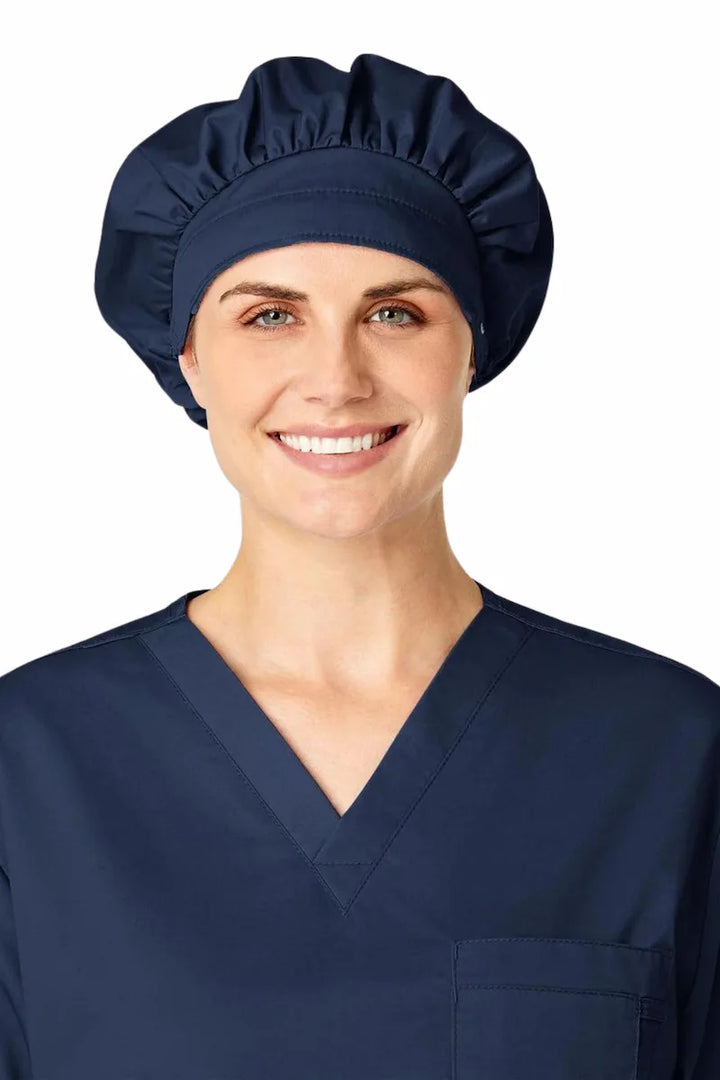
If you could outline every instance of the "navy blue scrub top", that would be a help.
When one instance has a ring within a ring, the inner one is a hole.
[[[479,584],[485,603],[452,648],[353,805],[341,816],[264,712],[185,611],[191,591],[160,610],[23,664],[0,679],[0,1080],[672,1080],[720,1080],[720,686],[692,668],[632,644],[519,605]]]

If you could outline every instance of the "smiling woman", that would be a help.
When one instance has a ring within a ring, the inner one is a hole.
[[[199,105],[153,133],[125,158],[110,190],[96,268],[96,294],[105,319],[128,341],[172,400],[203,430],[240,503],[242,526],[238,554],[217,586],[185,590],[163,607],[23,665],[0,679],[0,1080],[239,1080],[535,1080],[717,1080],[720,1045],[720,687],[698,672],[632,643],[568,623],[502,596],[466,572],[453,553],[444,520],[443,485],[459,454],[467,394],[497,376],[523,348],[544,303],[554,247],[549,211],[527,152],[515,137],[478,111],[454,83],[372,54],[361,54],[347,73],[308,56],[273,59],[253,71],[237,101]],[[502,510],[482,498],[483,472],[498,451],[488,447],[470,492],[485,530],[502,526]],[[179,546],[191,496],[178,511]]]
[[[204,409],[215,453],[228,479],[242,496],[244,538],[252,537],[259,508],[300,528],[336,538],[379,528],[383,520],[402,519],[437,493],[458,454],[461,441],[461,406],[474,374],[472,331],[451,290],[436,275],[416,273],[419,267],[406,258],[371,247],[326,242],[295,244],[254,253],[224,270],[206,288],[178,361],[197,404]],[[302,476],[310,472],[328,479],[364,478],[363,487],[307,488]],[[257,433],[271,437],[270,460],[261,468],[257,454],[267,455],[267,444]],[[266,328],[261,321],[268,315],[280,316],[281,323]],[[380,482],[380,463],[393,474]],[[253,274],[253,280],[237,281],[242,274]]]

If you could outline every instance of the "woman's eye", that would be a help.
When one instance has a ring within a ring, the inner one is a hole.
[[[399,315],[405,314],[410,316],[410,322],[379,320],[387,325],[402,327],[410,325],[415,322],[421,322],[420,318],[409,309],[403,306],[397,305],[386,306],[374,312],[372,318],[376,315],[384,314]]]
[[[377,320],[383,325],[404,328],[426,320],[403,305],[387,305],[374,312],[369,321],[373,321],[376,315],[389,315],[390,319],[384,319]],[[278,307],[264,308],[250,319],[245,321],[242,325],[254,325],[262,331],[274,330],[289,325],[287,321],[282,321],[276,317],[289,316],[294,318],[291,312],[286,309]],[[406,315],[410,318],[404,322],[393,317]],[[266,317],[272,317],[271,324],[260,323]]]
[[[246,322],[245,325],[257,324],[257,321],[269,315],[292,315],[292,313],[283,308],[266,308],[258,313],[257,315]],[[258,324],[262,330],[271,330],[288,324],[284,322],[279,322],[275,319],[275,325]]]

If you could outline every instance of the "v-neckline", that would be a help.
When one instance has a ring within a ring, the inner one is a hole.
[[[457,745],[465,728],[474,720],[499,677],[533,630],[504,611],[501,597],[476,581],[484,603],[456,640],[357,797],[341,815],[304,764],[228,663],[186,612],[190,600],[210,590],[200,589],[184,593],[164,610],[164,622],[143,632],[142,638],[199,717],[225,749],[265,804],[330,888],[340,906],[345,910],[380,857]]]

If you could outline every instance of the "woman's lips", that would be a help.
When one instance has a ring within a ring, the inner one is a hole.
[[[276,434],[268,434],[278,448],[285,453],[289,460],[306,469],[317,474],[346,476],[362,471],[383,460],[401,438],[408,425],[399,426],[397,433],[371,449],[355,451],[348,453],[325,454],[296,450],[279,439]]]

